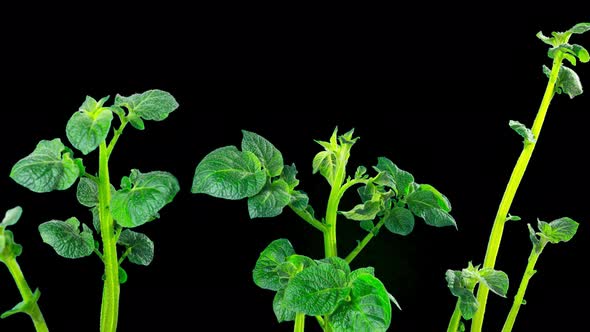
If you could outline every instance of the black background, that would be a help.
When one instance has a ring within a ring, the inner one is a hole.
[[[361,139],[352,149],[349,171],[360,165],[373,166],[378,156],[387,156],[402,168],[413,173],[418,182],[433,184],[451,199],[459,230],[432,228],[419,222],[411,235],[402,237],[383,231],[354,262],[353,267],[373,265],[379,277],[404,308],[393,312],[392,331],[443,331],[456,302],[447,289],[443,273],[449,268],[460,269],[470,261],[481,264],[494,216],[508,178],[522,146],[520,138],[506,125],[511,118],[531,125],[547,81],[540,66],[549,63],[545,45],[535,38],[536,31],[561,31],[584,19],[583,15],[516,13],[505,8],[466,8],[470,15],[401,10],[389,15],[375,9],[342,13],[336,9],[306,16],[278,10],[267,21],[241,17],[239,7],[225,12],[224,20],[212,22],[182,17],[167,26],[156,24],[128,25],[113,42],[105,42],[98,31],[79,31],[66,24],[11,34],[2,71],[2,90],[0,182],[1,210],[20,205],[24,208],[23,219],[12,229],[25,250],[19,260],[31,286],[42,290],[40,303],[50,328],[55,331],[97,331],[102,287],[100,262],[95,256],[74,261],[58,257],[39,237],[36,228],[41,222],[75,216],[90,224],[90,213],[76,203],[75,190],[35,195],[7,177],[13,164],[32,151],[38,140],[59,137],[66,143],[65,124],[87,95],[97,98],[118,93],[127,95],[156,87],[171,92],[182,106],[162,123],[146,122],[146,132],[127,129],[111,159],[111,176],[115,184],[133,168],[170,171],[178,177],[182,188],[175,201],[162,211],[161,219],[137,229],[151,236],[156,245],[156,258],[150,267],[126,266],[130,279],[121,289],[120,331],[160,330],[181,331],[223,330],[290,331],[292,324],[277,324],[271,308],[273,293],[256,288],[251,279],[251,271],[260,251],[275,238],[289,238],[298,253],[320,258],[324,250],[320,234],[289,211],[274,219],[248,220],[246,201],[226,201],[189,193],[195,166],[208,152],[220,146],[240,144],[242,128],[264,135],[282,151],[285,161],[298,165],[300,182],[318,213],[323,213],[329,188],[323,177],[311,175],[311,160],[320,147],[312,139],[328,139],[335,125],[345,131],[354,127]],[[586,309],[582,303],[590,292],[583,269],[589,253],[586,156],[589,97],[585,95],[573,99],[556,95],[531,163],[510,212],[525,220],[507,224],[497,266],[511,276],[510,299],[516,292],[530,249],[526,224],[568,215],[581,223],[573,242],[548,247],[542,255],[514,330],[573,330],[585,321]],[[353,221],[339,220],[339,250],[344,256],[365,233]],[[489,296],[486,330],[499,331],[511,301]],[[21,299],[6,269],[0,269],[0,309],[9,309]],[[3,331],[33,330],[27,316],[19,315],[0,321]],[[576,70],[584,83],[589,81],[590,66],[582,64]],[[96,153],[84,158],[87,169],[96,171]],[[341,202],[342,211],[357,204],[352,193]],[[590,37],[577,37],[574,41],[590,47]],[[308,318],[309,331],[317,330],[317,324]]]

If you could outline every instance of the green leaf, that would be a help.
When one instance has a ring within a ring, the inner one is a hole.
[[[459,305],[463,318],[467,320],[471,319],[477,310],[478,308],[478,303],[473,293],[473,289],[477,280],[473,279],[477,276],[475,269],[470,262],[469,268],[459,271],[447,270],[445,276],[449,289],[453,295],[459,298]]]
[[[284,293],[285,293],[284,289],[280,289],[275,295],[273,302],[273,310],[277,319],[278,323],[289,321],[294,321],[295,319],[296,313],[288,308],[285,304],[284,297]]]
[[[141,117],[135,112],[130,112],[127,118],[130,124],[135,128],[139,130],[143,130],[145,129],[145,125]]]
[[[285,165],[284,167],[280,178],[286,182],[289,186],[290,190],[294,190],[294,188],[298,186],[299,182],[299,180],[295,177],[298,173],[295,164],[291,164],[293,165]]]
[[[372,220],[364,220],[360,222],[360,227],[364,230],[368,232],[371,232],[374,228],[375,226]]]
[[[21,218],[22,214],[22,207],[18,206],[6,211],[5,215],[0,224],[1,229],[2,228],[6,228],[7,226],[11,226],[17,223],[20,218]]]
[[[414,217],[410,210],[400,207],[394,207],[394,208],[386,212],[384,217],[385,219],[385,226],[390,232],[404,236],[405,236],[411,233],[414,227],[415,222]]]
[[[37,288],[33,294],[33,297],[27,301],[23,301],[14,306],[12,309],[5,312],[1,315],[0,316],[1,319],[4,319],[15,314],[19,313],[23,313],[31,315],[34,307],[40,297],[41,293],[40,292]]]
[[[463,289],[459,298],[459,305],[462,315],[464,319],[469,320],[474,316],[478,309],[479,305],[475,295],[471,292],[465,289]]]
[[[261,288],[276,291],[282,288],[282,286],[278,272],[279,266],[286,261],[288,257],[295,254],[295,252],[290,242],[286,239],[278,239],[269,244],[260,255],[253,271],[253,279],[255,284]]]
[[[135,113],[145,120],[161,121],[168,117],[169,114],[178,108],[178,104],[174,98],[170,93],[157,89],[155,90],[149,90],[140,94],[134,94],[128,97],[117,95],[115,98],[115,106],[126,107],[130,113]]]
[[[362,202],[365,203],[372,200],[373,196],[377,193],[377,190],[375,186],[371,181],[364,186],[358,188],[357,191],[360,197]]]
[[[479,271],[479,280],[489,288],[493,292],[498,295],[502,297],[506,297],[509,285],[509,279],[506,273],[501,271],[497,271],[491,268],[484,268]]]
[[[414,181],[413,177],[410,173],[400,169],[389,159],[385,157],[379,157],[377,166],[373,167],[379,172],[385,172],[391,179],[395,185],[395,189],[396,189],[399,195],[404,196],[408,194],[411,185]]]
[[[349,265],[345,260],[339,257],[328,257],[318,261],[318,262],[331,265],[338,270],[343,271],[347,277],[351,272]]]
[[[84,177],[80,179],[78,183],[76,196],[80,204],[87,207],[93,207],[98,205],[98,184],[94,181],[90,179]]]
[[[362,166],[358,166],[356,171],[355,174],[355,179],[360,179],[364,177],[367,171],[366,167]]]
[[[283,158],[281,152],[271,143],[268,140],[261,136],[252,132],[242,130],[243,136],[242,144],[241,145],[242,151],[248,151],[253,153],[260,161],[262,165],[267,171],[270,177],[279,176],[283,170]]]
[[[521,219],[521,217],[509,214],[508,215],[506,218],[506,221],[520,221]]]
[[[135,232],[128,229],[122,231],[117,242],[117,243],[126,247],[129,252],[127,257],[129,261],[135,264],[147,266],[152,262],[154,255],[154,244],[152,240],[144,234]]]
[[[73,114],[69,120],[66,127],[66,134],[71,144],[85,155],[95,150],[105,140],[110,129],[113,116],[112,112],[109,108],[104,108],[91,97],[87,96],[84,104],[80,107],[79,111]]]
[[[66,150],[60,139],[55,139],[50,141],[44,140],[40,141],[33,152],[26,157],[17,162],[13,167],[9,176],[19,184],[34,192],[41,193],[56,190],[64,190],[72,186],[80,174],[80,169],[76,162]]]
[[[443,210],[439,208],[439,203],[436,197],[432,192],[424,190],[419,190],[408,195],[407,202],[411,211],[417,216],[423,218],[428,225],[439,227],[450,226],[456,226],[456,222],[452,216]]]
[[[308,206],[309,202],[309,198],[307,194],[305,192],[296,190],[291,192],[290,204],[295,208],[298,209],[305,210]]]
[[[372,276],[376,275],[373,267],[363,267],[365,268],[360,268],[353,271],[348,275],[348,282],[350,283],[357,278],[358,278],[359,275],[364,274],[368,274]]]
[[[509,126],[518,134],[524,139],[524,143],[535,143],[536,139],[533,134],[532,131],[523,124],[517,121],[511,120],[509,122]]]
[[[568,32],[578,34],[582,34],[588,31],[590,31],[590,23],[578,23],[573,27],[568,30]]]
[[[537,37],[538,38],[545,43],[553,47],[557,46],[556,45],[555,40],[553,37],[548,37],[544,35],[540,30],[536,35]]]
[[[361,204],[356,205],[352,210],[348,211],[340,211],[340,213],[349,219],[354,220],[360,221],[367,220],[371,220],[375,219],[381,208],[381,203],[377,201],[368,201],[367,203]]]
[[[331,186],[333,182],[333,178],[335,174],[336,166],[336,154],[332,151],[320,151],[314,158],[312,163],[313,169],[313,174],[315,174],[319,171],[321,175],[325,177]]]
[[[556,88],[557,93],[564,93],[568,94],[571,99],[583,93],[583,89],[579,78],[577,74],[571,69],[565,66],[562,66],[559,72],[558,81],[557,79]]]
[[[539,220],[539,229],[547,239],[550,242],[554,244],[561,242],[567,242],[571,240],[576,233],[579,225],[578,223],[570,218],[566,217],[562,217],[553,221],[548,224]]]
[[[39,231],[44,242],[50,245],[60,256],[73,259],[88,256],[92,254],[94,247],[94,241],[91,229],[82,223],[82,230],[80,233],[80,223],[77,218],[73,217],[63,221],[54,220],[43,223],[39,226]]]
[[[112,196],[111,203],[111,214],[118,224],[124,227],[136,227],[152,220],[158,216],[158,211],[171,202],[180,189],[177,179],[171,173],[160,171],[155,171],[143,173],[136,169],[132,169],[130,178],[133,185],[131,189],[126,188],[118,191]]]
[[[265,186],[259,193],[252,197],[248,198],[248,209],[250,218],[274,217],[281,214],[283,210],[283,208],[289,204],[291,200],[291,196],[289,193],[289,185],[283,180],[279,179]]]
[[[22,246],[14,241],[14,234],[9,230],[3,228],[5,227],[0,227],[0,261],[9,257],[15,258],[21,255],[22,251]]]
[[[260,192],[266,183],[267,177],[266,173],[261,168],[261,162],[252,152],[241,152],[234,146],[227,146],[215,150],[208,154],[199,164],[196,169],[192,187],[192,193],[204,193],[219,198],[235,200],[253,196]]]
[[[433,193],[438,203],[439,208],[446,212],[451,212],[452,208],[451,204],[448,198],[431,185],[427,184],[420,184],[418,190],[422,190],[429,191]]]
[[[285,289],[285,300],[288,307],[295,312],[300,312],[312,316],[329,314],[333,312],[337,307],[349,294],[350,288],[346,286],[347,279],[345,272],[341,271],[330,264],[319,264],[319,265],[307,268],[293,277]]]
[[[119,279],[119,283],[121,284],[125,284],[126,283],[128,279],[128,275],[126,271],[120,266],[118,268]]]
[[[582,63],[586,63],[590,61],[590,55],[588,51],[582,46],[577,44],[573,44],[572,47],[572,49],[575,54]]]
[[[527,224],[527,225],[529,232],[529,237],[532,243],[536,253],[540,253],[543,248],[543,246],[540,241],[535,231],[530,224]]]
[[[94,207],[90,209],[91,215],[92,213],[93,226],[97,233],[98,234],[100,234],[100,220],[98,207]]]
[[[369,331],[373,332],[386,331],[391,323],[391,304],[386,290],[382,283],[376,278],[368,274],[360,274],[356,279],[352,281],[352,290],[350,294],[350,301],[344,302],[338,307],[330,317],[329,320],[334,332],[357,331]]]

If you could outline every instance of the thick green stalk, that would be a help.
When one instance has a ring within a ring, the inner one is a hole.
[[[346,175],[346,166],[350,150],[350,146],[343,144],[337,156],[335,175],[331,184],[331,189],[326,212],[326,230],[324,233],[324,237],[325,257],[337,257],[337,247],[336,228],[338,207],[341,196],[341,188]]]
[[[457,332],[461,321],[461,313],[459,305],[459,299],[457,299],[457,302],[452,316],[447,329],[447,332]]]
[[[102,142],[99,148],[99,213],[101,234],[103,245],[103,259],[105,267],[105,277],[101,310],[100,332],[115,332],[117,328],[120,288],[118,270],[118,263],[114,225],[113,219],[109,209],[111,199],[110,184],[108,165],[108,156],[112,149],[107,149],[106,143]]]
[[[498,211],[496,215],[488,244],[483,266],[485,268],[494,268],[502,237],[505,221],[517,190],[525,172],[535,147],[535,143],[525,143],[523,150],[514,168],[500,204]],[[535,138],[538,140],[547,111],[554,94],[554,90],[557,80],[562,61],[562,56],[556,56],[553,63],[549,79],[540,107],[531,130]],[[478,288],[477,299],[480,307],[473,318],[471,329],[472,332],[481,332],[484,318],[489,290],[485,285],[480,284]]]
[[[536,272],[534,269],[536,263],[543,249],[545,244],[541,244],[541,250],[537,251],[534,246],[528,259],[528,263],[523,276],[518,290],[513,302],[511,309],[503,327],[502,332],[511,332],[513,327],[520,308],[523,302],[525,293],[529,282],[532,277]]]
[[[301,313],[296,313],[295,319],[294,332],[304,332],[305,322],[305,314]]]
[[[7,267],[14,279],[17,286],[22,297],[24,302],[33,301],[34,295],[29,286],[17,262],[15,257],[11,257],[6,259],[5,263]],[[34,324],[35,328],[37,332],[48,332],[48,328],[45,321],[37,302],[35,301],[29,311],[27,312],[31,318]]]

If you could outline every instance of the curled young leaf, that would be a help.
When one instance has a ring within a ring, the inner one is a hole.
[[[68,138],[71,144],[85,155],[95,150],[106,138],[110,128],[113,117],[112,111],[108,108],[103,107],[103,103],[105,102],[107,97],[98,102],[91,97],[87,96],[85,101],[80,108],[78,112],[74,113],[67,123],[66,132]]]
[[[71,152],[67,152],[67,148],[62,143],[60,139],[55,139],[50,141],[46,140],[40,141],[33,152],[16,163],[11,170],[10,177],[16,182],[34,192],[40,193],[49,192],[55,190],[65,190],[72,186],[80,174],[80,168],[77,162],[72,157]]]
[[[152,262],[154,255],[154,244],[152,240],[144,234],[136,232],[127,229],[122,231],[117,242],[117,243],[126,247],[129,252],[128,256],[129,261],[135,264],[147,266]]]
[[[192,188],[192,193],[204,193],[215,197],[235,200],[253,196],[260,192],[266,183],[267,177],[266,173],[261,168],[261,161],[251,152],[241,152],[234,146],[227,146],[215,150],[208,154],[198,165],[195,173]]]
[[[549,223],[544,222],[539,220],[539,229],[544,236],[550,242],[554,244],[561,242],[567,242],[571,240],[576,233],[579,225],[577,222],[570,218],[566,217],[562,217],[553,221]]]
[[[356,205],[352,210],[349,211],[339,212],[343,215],[348,219],[360,221],[367,220],[373,220],[381,210],[381,203],[377,201],[368,201],[368,202],[361,204]]]
[[[22,214],[22,208],[19,206],[16,207],[11,209],[7,211],[6,211],[5,215],[0,224],[1,229],[2,228],[6,228],[7,226],[11,226],[17,223],[20,218],[21,218]]]
[[[134,113],[145,120],[163,121],[170,113],[177,109],[179,105],[171,94],[165,91],[155,89],[139,94],[134,94],[128,97],[117,95],[115,98],[115,106],[122,107],[126,107],[130,113]]]
[[[532,131],[523,124],[517,121],[511,120],[509,122],[509,126],[518,134],[522,137],[523,137],[525,145],[526,144],[531,143],[535,143],[536,139],[533,134]]]
[[[379,157],[377,166],[373,167],[379,172],[385,172],[395,185],[394,189],[398,191],[398,195],[404,196],[409,194],[410,187],[414,180],[413,176],[409,172],[402,170],[389,159],[385,157]]]

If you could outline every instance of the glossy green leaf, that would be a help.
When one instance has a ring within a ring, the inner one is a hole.
[[[10,177],[18,183],[32,191],[40,193],[56,190],[64,190],[72,186],[80,174],[80,169],[70,152],[66,152],[66,148],[62,143],[60,139],[55,139],[50,141],[44,140],[40,141],[33,152],[26,157],[17,162],[13,167],[11,171]]]
[[[283,180],[280,179],[266,185],[257,195],[248,198],[248,209],[250,218],[274,217],[281,214],[283,210],[283,208],[289,204],[291,200],[291,196],[289,193],[289,185]]]
[[[177,179],[171,174],[167,172],[157,171],[142,173],[139,170],[133,169],[130,178],[134,187],[130,189],[127,188],[119,190],[112,196],[111,203],[111,214],[118,224],[124,227],[136,227],[152,220],[157,217],[158,211],[171,202],[180,189]]]
[[[275,294],[273,301],[273,310],[277,319],[278,323],[289,321],[294,321],[296,314],[295,312],[291,310],[285,305],[284,296],[285,291],[282,289]]]
[[[313,174],[315,174],[319,171],[327,180],[330,185],[332,185],[336,169],[336,154],[332,151],[320,151],[314,158],[312,163],[313,169]]]
[[[142,119],[138,114],[134,112],[130,112],[127,117],[128,120],[131,125],[135,128],[139,130],[143,130],[145,129],[145,125]]]
[[[352,210],[349,211],[339,212],[343,215],[348,219],[360,221],[367,220],[371,220],[375,219],[381,208],[381,203],[377,201],[368,201],[367,203],[361,204],[356,205]]]
[[[154,89],[156,90],[149,90],[140,94],[134,94],[128,97],[117,95],[115,99],[115,106],[122,107],[126,107],[130,113],[135,113],[145,120],[161,121],[168,117],[169,114],[178,108],[178,104],[174,98],[170,93],[160,90]]]
[[[128,279],[128,275],[126,271],[120,266],[118,268],[119,282],[120,284],[124,284],[126,283]]]
[[[409,193],[410,185],[414,182],[414,178],[409,172],[402,170],[395,165],[392,161],[385,157],[378,157],[378,163],[375,169],[380,172],[385,172],[392,180],[399,195],[404,196]]]
[[[208,154],[199,164],[196,169],[192,187],[192,193],[204,193],[215,197],[235,200],[253,196],[260,192],[263,188],[267,179],[267,175],[261,168],[261,161],[251,152],[241,152],[234,146],[227,146],[215,150]]]
[[[439,202],[435,195],[431,191],[419,190],[408,195],[407,202],[410,209],[416,216],[423,218],[428,225],[439,227],[450,226],[456,226],[456,222],[452,216],[443,210],[439,208]]]
[[[283,170],[283,158],[281,152],[271,143],[263,137],[255,133],[243,130],[242,129],[243,138],[241,145],[242,151],[248,151],[254,153],[268,173],[270,177],[279,176]]]
[[[420,184],[418,188],[418,190],[422,190],[429,191],[434,194],[435,197],[438,203],[439,208],[446,212],[450,212],[452,209],[451,203],[447,197],[431,185],[427,184]]]
[[[535,143],[536,139],[533,134],[532,131],[523,124],[517,121],[511,120],[509,122],[509,126],[518,134],[522,137],[523,137],[525,143]]]
[[[119,244],[126,247],[129,252],[127,257],[129,261],[135,264],[147,266],[152,262],[154,255],[154,244],[152,240],[144,234],[135,232],[128,229],[122,231],[117,242]]]
[[[582,63],[586,63],[590,61],[590,55],[588,51],[582,46],[577,44],[573,44],[572,47],[572,49],[575,54]]]
[[[489,268],[484,268],[479,271],[479,277],[480,282],[484,284],[493,292],[498,295],[505,298],[509,287],[509,279],[506,273]]]
[[[93,98],[88,96],[78,112],[74,113],[69,120],[66,127],[66,134],[71,144],[85,155],[95,150],[101,143],[105,141],[110,129],[113,116],[111,109],[102,107],[101,103],[97,103]]]
[[[553,221],[549,223],[544,222],[539,220],[539,229],[547,239],[550,242],[554,244],[561,242],[567,242],[571,240],[576,233],[579,225],[578,223],[570,218],[566,217],[562,217]]]
[[[282,172],[281,177],[281,179],[285,181],[288,185],[291,190],[295,190],[293,189],[298,186],[299,182],[299,181],[296,177],[298,173],[295,164],[291,164],[293,165],[285,165]]]
[[[346,285],[347,281],[345,272],[341,271],[330,264],[319,264],[319,265],[307,268],[293,277],[285,289],[285,300],[288,307],[295,312],[301,312],[311,316],[329,314],[333,312],[342,300],[343,301],[348,295],[351,289]]]
[[[410,210],[400,207],[394,207],[394,208],[386,212],[384,217],[385,219],[385,226],[390,232],[401,235],[405,236],[411,233],[414,227],[415,222],[414,217]]]
[[[269,244],[260,255],[253,271],[253,279],[256,285],[262,288],[277,291],[283,287],[278,272],[279,266],[286,261],[288,257],[295,254],[295,252],[290,242],[286,239],[278,239]]]
[[[350,301],[343,302],[334,312],[329,318],[329,322],[334,332],[363,331],[369,331],[373,332],[386,331],[391,323],[391,304],[386,290],[382,283],[375,277],[365,273],[366,274],[359,274],[357,278],[352,281],[352,289],[350,293]]]
[[[88,256],[92,254],[94,247],[94,241],[91,229],[82,223],[82,231],[80,231],[80,223],[77,218],[73,217],[63,221],[54,220],[43,223],[38,227],[43,241],[51,246],[60,256],[73,259]]]
[[[5,215],[0,224],[0,227],[4,228],[16,224],[21,217],[22,215],[22,207],[18,206],[6,211]]]

